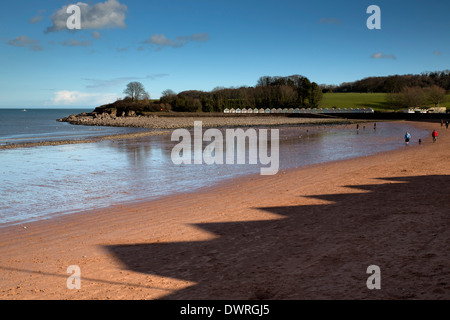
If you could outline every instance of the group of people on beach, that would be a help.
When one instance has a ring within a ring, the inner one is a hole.
[[[411,139],[411,134],[408,132],[406,132],[404,137],[405,141],[406,144],[408,145]],[[433,143],[435,143],[437,141],[438,133],[436,130],[433,130],[432,135]],[[446,127],[448,130],[449,122],[450,121],[446,121],[445,124]],[[359,129],[359,124],[357,124],[356,126],[357,132]],[[374,123],[373,129],[376,130],[376,123]],[[441,126],[443,126],[444,124],[443,120],[441,120]],[[423,143],[422,142],[421,138],[420,140],[419,138],[419,144]],[[365,130],[365,125],[364,128]]]
[[[377,124],[375,122],[373,128],[375,131],[376,129]],[[357,124],[356,129],[359,130],[359,124]],[[363,129],[365,129],[365,126],[363,126]]]
[[[406,132],[404,137],[405,139],[405,143],[408,145],[411,139],[411,134],[408,132]],[[437,141],[438,133],[436,130],[433,130],[432,134],[433,142],[434,144]],[[421,139],[419,139],[419,144],[421,144]]]

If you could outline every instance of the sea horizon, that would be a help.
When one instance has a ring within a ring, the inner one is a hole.
[[[74,126],[67,123],[57,121],[59,118],[66,117],[72,114],[78,114],[84,112],[90,112],[93,110],[85,109],[68,109],[64,108],[60,109],[56,108],[46,109],[35,108],[29,109],[25,112],[20,109],[0,109],[0,145],[4,145],[12,143],[40,142],[45,141],[86,139],[90,137],[96,137],[105,135],[137,132],[143,130],[136,128],[94,127],[95,126]]]

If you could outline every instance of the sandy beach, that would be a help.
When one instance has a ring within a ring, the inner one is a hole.
[[[232,180],[195,192],[144,202],[79,213],[42,221],[8,227],[0,229],[0,299],[244,299],[450,299],[450,218],[448,204],[450,197],[450,133],[438,124],[417,123],[431,134],[420,144],[370,156],[282,171],[273,176],[254,175]],[[369,276],[366,271],[371,264],[379,266],[381,273],[381,289],[369,290],[365,284]],[[68,290],[68,266],[79,266],[81,273],[81,289]],[[432,143],[431,132],[434,128],[439,131],[438,142]]]

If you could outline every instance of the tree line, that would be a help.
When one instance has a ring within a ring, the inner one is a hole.
[[[202,111],[205,112],[222,112],[226,109],[236,108],[273,108],[318,107],[322,98],[322,90],[318,84],[310,81],[307,77],[296,75],[285,77],[279,77],[265,76],[258,79],[256,86],[252,87],[227,88],[223,87],[217,87],[209,92],[194,90],[184,91],[176,94],[171,90],[164,91],[160,100],[163,104],[170,105],[173,111],[188,112]]]
[[[210,91],[189,90],[177,93],[169,89],[163,91],[160,100],[151,100],[148,93],[140,82],[130,82],[124,91],[125,97],[112,104],[99,107],[98,110],[110,108],[115,108],[119,112],[131,110],[138,111],[213,112],[222,112],[226,109],[248,108],[319,108],[324,93],[331,92],[386,93],[386,105],[393,109],[420,107],[430,104],[437,106],[444,101],[446,93],[450,88],[450,70],[435,72],[429,72],[418,75],[397,75],[382,77],[371,77],[337,86],[331,85],[319,85],[300,75],[293,75],[285,77],[277,76],[264,76],[259,78],[255,86],[251,87],[217,87]]]
[[[233,88],[217,87],[210,91],[189,90],[177,93],[169,89],[163,91],[159,101],[151,100],[149,95],[142,84],[138,82],[130,82],[124,91],[126,97],[117,101],[112,104],[99,107],[95,110],[99,111],[103,109],[114,108],[120,113],[127,110],[144,111],[207,112],[222,112],[226,109],[236,108],[288,108],[307,107],[314,108],[318,107],[323,95],[321,87],[316,83],[311,81],[306,77],[299,75],[294,75],[286,77],[279,77],[265,76],[258,79],[257,84],[253,87],[244,87]]]
[[[340,86],[328,85],[323,85],[321,86],[324,92],[347,92],[370,93],[400,93],[404,88],[413,87],[425,88],[435,86],[442,88],[448,92],[450,89],[450,70],[443,70],[445,71],[425,72],[420,74],[396,75],[380,77],[369,77],[353,82],[342,83]]]
[[[433,86],[423,88],[419,86],[409,87],[405,87],[399,92],[391,92],[386,94],[386,104],[393,109],[412,108],[418,108],[431,105],[435,107],[439,106],[440,103],[444,102],[446,94],[446,90],[436,85],[431,85]]]

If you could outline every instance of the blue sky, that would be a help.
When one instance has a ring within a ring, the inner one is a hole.
[[[64,23],[70,15],[65,12],[66,7],[77,2],[61,0],[15,0],[2,3],[0,13],[0,108],[15,107],[93,107],[123,97],[123,90],[129,81],[141,81],[153,99],[159,98],[162,91],[169,89],[179,92],[192,89],[209,91],[217,87],[254,86],[261,75],[286,76],[299,73],[320,84],[338,84],[371,76],[415,73],[450,69],[450,0],[409,1],[397,0],[345,0],[289,1],[239,0],[189,0],[171,1],[105,0],[81,1],[81,30],[68,30]],[[381,30],[369,30],[366,25],[368,7],[374,4],[381,8]]]

